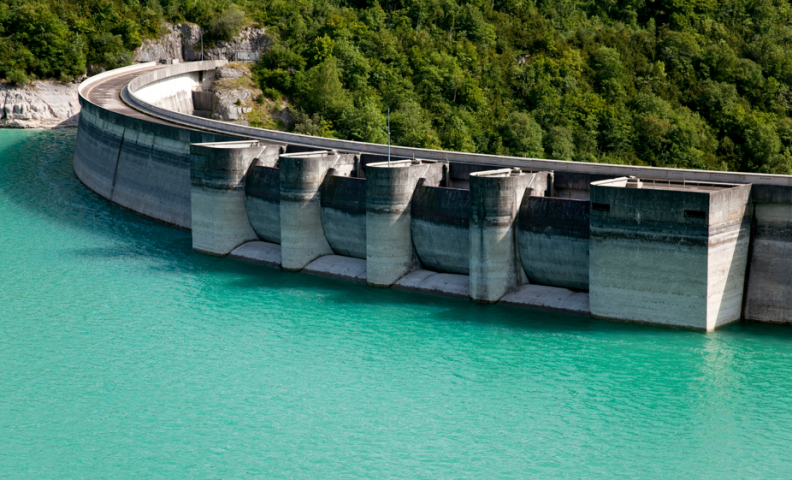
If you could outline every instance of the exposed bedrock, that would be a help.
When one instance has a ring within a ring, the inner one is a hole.
[[[366,179],[355,178],[328,174],[322,187],[320,202],[322,226],[326,237],[335,254],[362,259],[366,259]]]
[[[422,264],[431,271],[463,274],[467,275],[469,271],[470,236],[469,231],[470,205],[470,191],[461,189],[426,186],[424,182],[419,182],[412,199],[411,216],[411,233],[416,252]]]
[[[631,187],[612,182],[594,182],[591,189],[590,304],[592,315],[602,318],[642,322],[706,330],[740,319],[751,217],[749,185],[681,189],[671,190]]]
[[[321,214],[321,187],[329,169],[334,168],[338,173],[347,174],[354,168],[355,155],[339,155],[332,152],[316,151],[312,152],[289,153],[280,155],[279,166],[281,244],[282,266],[285,270],[298,271],[320,256],[332,254],[333,250],[328,242],[322,227]]]
[[[495,303],[510,290],[527,281],[525,273],[518,257],[515,220],[524,195],[539,194],[543,195],[547,188],[548,172],[525,173],[517,169],[502,169],[472,173],[470,177],[471,214],[470,220],[470,298],[477,302]]]
[[[520,259],[530,283],[555,286],[580,290],[588,290],[589,282],[589,211],[590,205],[588,201],[546,197],[524,196],[518,217],[518,242]]]
[[[366,237],[367,281],[369,285],[384,287],[390,286],[419,265],[414,252],[411,231],[411,217],[410,210],[413,193],[420,179],[425,178],[428,185],[439,185],[443,174],[443,163],[417,160],[402,160],[390,162],[371,163],[366,166]]]
[[[261,150],[257,141],[193,144],[190,148],[190,161],[192,229],[192,241],[194,250],[204,253],[221,256],[226,255],[240,245],[259,238],[249,222],[245,206],[245,177],[251,164]]]

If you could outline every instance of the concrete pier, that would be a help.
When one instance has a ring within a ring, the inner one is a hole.
[[[442,178],[443,171],[441,163],[417,160],[401,160],[389,162],[379,162],[366,165],[366,240],[367,284],[380,287],[389,287],[405,275],[419,266],[415,256],[412,242],[410,209],[412,197],[419,180],[423,177],[429,185],[438,185]]]
[[[519,260],[516,244],[516,231],[514,223],[524,195],[531,195],[532,190],[544,194],[547,184],[547,172],[533,173],[525,173],[518,169],[501,169],[470,173],[471,214],[470,219],[470,297],[475,301],[486,303],[495,303],[510,290],[528,281]]]
[[[262,150],[257,141],[193,144],[190,148],[192,239],[193,249],[200,252],[220,256],[226,255],[240,245],[258,238],[249,221],[245,206],[244,178],[256,155]]]
[[[622,178],[592,183],[591,197],[590,290],[591,315],[601,318],[650,323],[710,331],[717,327],[740,319],[751,222],[750,185],[671,182]]]
[[[299,271],[315,259],[325,255],[331,255],[333,251],[325,235],[321,220],[321,187],[330,169],[334,169],[337,174],[349,174],[354,167],[356,155],[324,151],[308,151],[282,154],[279,158],[279,171],[280,237],[282,248],[282,266],[284,270]]]
[[[316,151],[280,155],[279,174],[282,266],[284,270],[299,271],[317,258],[333,253],[322,228],[320,213],[320,188],[328,170],[332,165],[335,156],[325,151]]]

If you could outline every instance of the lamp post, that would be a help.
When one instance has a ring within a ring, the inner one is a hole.
[[[391,136],[390,127],[390,110],[388,107],[387,112],[387,123],[388,145],[388,167],[390,167],[390,159],[391,161],[390,148],[391,143],[390,134]]]

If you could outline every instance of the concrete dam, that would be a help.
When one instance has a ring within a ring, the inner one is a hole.
[[[670,169],[583,163],[394,147],[266,130],[204,118],[207,90],[223,60],[169,65],[142,64],[110,71],[88,79],[79,87],[80,115],[73,170],[81,181],[100,196],[147,217],[191,230],[193,249],[208,254],[238,258],[280,268],[348,279],[376,287],[407,289],[469,298],[475,302],[511,304],[583,314],[603,319],[654,324],[708,331],[739,320],[792,324],[792,176]]]

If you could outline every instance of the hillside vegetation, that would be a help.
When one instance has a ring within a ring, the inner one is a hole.
[[[0,0],[0,72],[10,81],[24,81],[25,76],[69,77],[81,74],[89,63],[111,67],[129,62],[129,53],[144,37],[156,35],[160,21],[195,21],[210,30],[215,38],[226,37],[247,21],[268,28],[274,43],[253,74],[267,98],[287,98],[297,110],[295,132],[385,143],[386,110],[390,108],[392,137],[395,144],[466,151],[603,162],[792,174],[792,7],[784,0],[590,0],[487,0],[466,2],[450,0],[351,1],[299,0],[239,1],[235,4],[209,0],[77,0],[73,3]]]

